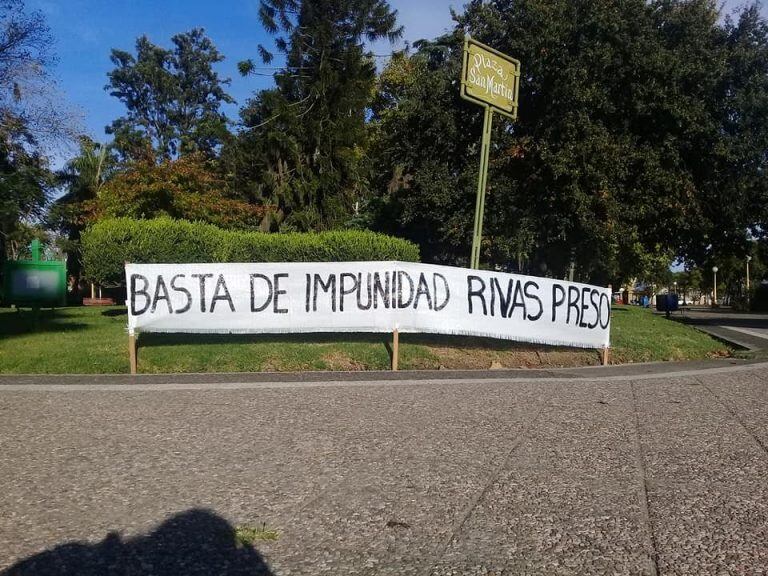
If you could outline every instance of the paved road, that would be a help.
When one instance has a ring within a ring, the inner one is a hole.
[[[748,313],[733,312],[728,308],[714,310],[698,308],[700,309],[685,309],[680,315],[674,314],[675,319],[694,326],[717,337],[754,352],[761,352],[768,351],[768,314]]]
[[[604,574],[757,575],[768,571],[768,364],[757,363],[664,375],[634,369],[627,374],[569,371],[556,378],[514,378],[277,382],[229,378],[219,385],[180,376],[161,384],[146,379],[134,385],[91,379],[63,384],[37,379],[2,379],[0,389],[0,567],[7,574],[224,574],[415,574]],[[258,552],[232,545],[231,526],[262,526],[280,531],[279,540],[257,543]]]

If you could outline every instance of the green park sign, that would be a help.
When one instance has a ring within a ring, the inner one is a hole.
[[[520,80],[520,62],[501,53],[467,36],[464,47],[461,92],[462,97],[479,104],[492,107],[496,111],[515,119],[517,115],[519,86]]]
[[[40,255],[41,249],[40,242],[36,240],[31,244],[32,260],[14,260],[6,261],[4,267],[4,290],[3,299],[6,304],[35,307],[48,306],[64,306],[66,302],[66,263],[62,261],[43,260]]]
[[[520,62],[493,49],[466,36],[464,46],[460,97],[485,107],[481,150],[481,155],[470,267],[477,269],[479,265],[479,259],[486,188],[492,123],[492,115],[494,111],[513,119],[517,119],[519,85],[520,81]]]

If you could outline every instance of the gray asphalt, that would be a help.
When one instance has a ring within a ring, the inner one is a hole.
[[[768,314],[735,312],[727,308],[716,309],[686,308],[680,313],[674,313],[673,318],[678,321],[691,325],[717,338],[733,345],[759,354],[763,357],[768,350]]]
[[[768,363],[677,366],[671,376],[640,366],[623,372],[567,371],[539,377],[490,373],[486,378],[329,380],[314,377],[301,382],[225,377],[172,377],[165,381],[86,378],[82,381],[24,378],[0,379],[0,570],[10,574],[413,574],[424,575],[463,574],[767,574],[768,566]],[[265,524],[281,533],[277,541],[257,542],[258,554],[249,556],[207,535],[221,526],[211,518],[220,518],[223,527]]]

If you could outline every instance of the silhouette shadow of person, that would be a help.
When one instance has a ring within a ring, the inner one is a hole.
[[[224,519],[211,511],[203,509],[192,509],[168,518],[151,533],[123,540],[117,533],[110,533],[100,542],[93,545],[79,542],[62,544],[23,560],[2,572],[0,576],[221,576],[272,576],[272,571],[256,549],[248,545],[238,544],[235,537],[235,529]]]

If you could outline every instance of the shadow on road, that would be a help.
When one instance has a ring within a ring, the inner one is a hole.
[[[100,542],[93,545],[79,542],[66,543],[30,557],[2,572],[0,576],[194,576],[272,576],[270,568],[254,547],[236,544],[234,528],[225,520],[211,511],[200,509],[192,509],[169,518],[150,534],[124,540],[116,533],[110,533]]]
[[[675,316],[674,319],[686,324],[696,326],[732,326],[744,328],[763,329],[768,329],[768,316],[764,317],[748,316],[740,316],[737,314],[725,314],[717,315],[713,314],[707,315],[692,315]]]

